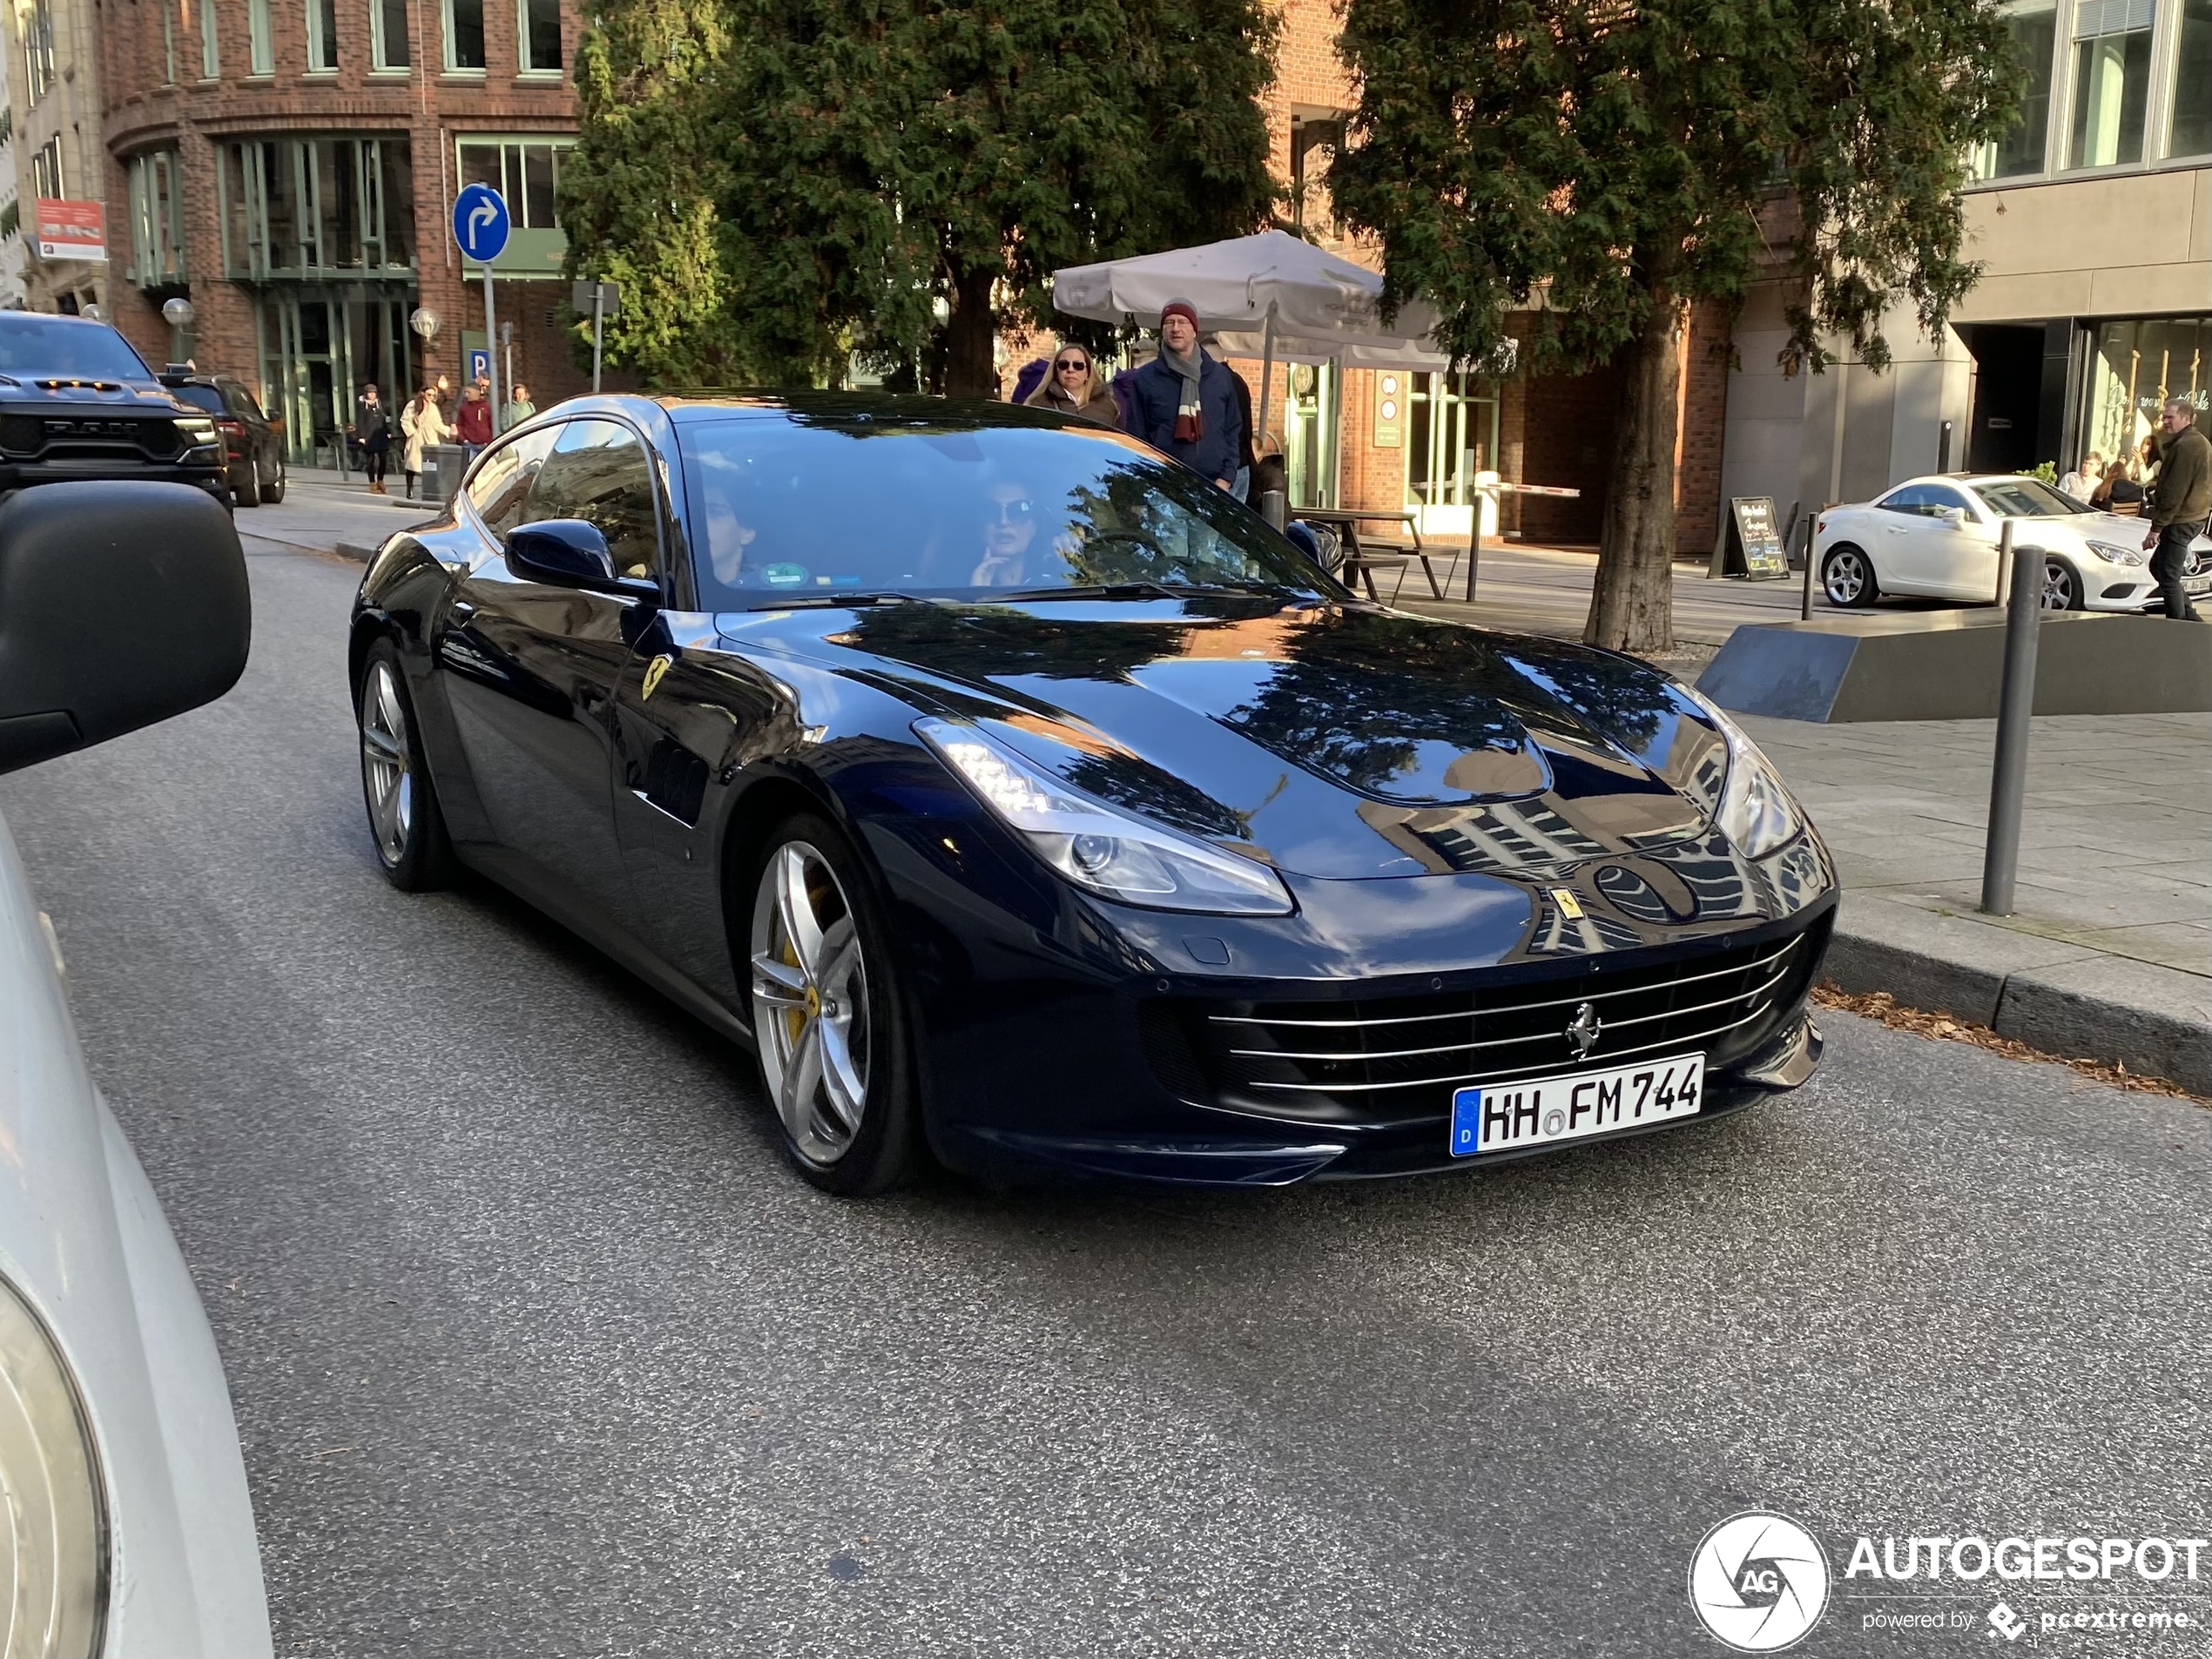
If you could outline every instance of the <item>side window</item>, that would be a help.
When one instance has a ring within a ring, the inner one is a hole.
[[[226,401],[233,414],[257,421],[262,418],[262,413],[244,385],[235,381],[219,382]]]
[[[1975,523],[1979,516],[1966,495],[1947,487],[1932,487],[1929,491],[1930,504],[1925,510],[1932,516],[1939,516],[1945,511],[1954,509],[1963,511],[1969,524]]]
[[[1930,486],[1909,486],[1892,493],[1878,504],[1884,510],[1917,516],[1932,516],[1939,509],[1938,497],[1939,493]]]
[[[562,428],[550,428],[524,434],[491,450],[470,476],[467,488],[470,502],[495,539],[502,543],[508,532],[523,521],[533,485]],[[538,512],[538,517],[560,516]]]
[[[519,523],[563,517],[581,519],[594,524],[605,536],[618,571],[627,577],[651,577],[658,567],[658,509],[651,468],[645,448],[637,435],[619,422],[601,419],[580,419],[565,423],[537,475]]]

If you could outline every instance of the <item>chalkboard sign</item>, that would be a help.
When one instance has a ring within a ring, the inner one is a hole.
[[[1768,498],[1732,498],[1716,546],[1709,575],[1753,580],[1786,579],[1789,575],[1788,554],[1782,531],[1777,523],[1772,502]]]

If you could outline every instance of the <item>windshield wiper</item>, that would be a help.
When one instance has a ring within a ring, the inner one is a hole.
[[[1016,590],[991,597],[997,601],[1047,601],[1064,598],[1131,597],[1172,598],[1222,594],[1279,594],[1295,590],[1278,584],[1167,583],[1144,580],[1099,584],[1071,584],[1066,586]]]
[[[809,608],[862,608],[898,604],[927,604],[931,602],[918,596],[894,590],[877,590],[864,592],[814,592],[779,600],[747,605],[747,610],[765,610]]]

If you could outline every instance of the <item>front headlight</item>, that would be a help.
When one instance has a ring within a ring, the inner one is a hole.
[[[1761,858],[1782,847],[1804,831],[1807,820],[1769,759],[1727,713],[1694,688],[1686,685],[1680,688],[1706,712],[1726,739],[1729,753],[1729,768],[1714,820],[1730,841],[1748,857]]]
[[[1057,873],[1078,887],[1123,903],[1150,907],[1217,914],[1287,915],[1295,907],[1279,877],[1268,867],[1089,798],[972,725],[924,718],[912,728],[999,818],[1019,833]]]
[[[106,1526],[95,1450],[72,1379],[44,1322],[13,1288],[0,1278],[0,1583],[12,1586],[12,1602],[0,1597],[0,1653],[40,1656],[83,1656],[98,1651],[106,1594]]]
[[[172,422],[181,436],[186,452],[219,448],[217,429],[213,420],[206,417],[178,417]]]
[[[2085,542],[2087,549],[2097,556],[2109,563],[2127,566],[2141,567],[2146,562],[2146,556],[2141,550],[2126,548],[2092,540]]]

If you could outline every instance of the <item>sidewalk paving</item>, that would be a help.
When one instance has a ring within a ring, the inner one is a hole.
[[[2117,1062],[2212,1094],[2212,714],[2037,717],[2033,723],[2014,916],[1996,919],[1978,910],[1996,726],[1993,720],[1831,725],[1739,717],[1803,799],[1838,861],[1845,891],[1828,971],[1848,991],[1888,990],[1904,1005],[1952,1013],[2049,1052]]]
[[[1743,722],[1804,799],[1840,865],[1845,892],[1828,971],[1849,991],[1887,990],[1906,1005],[1954,1014],[2051,1052],[2119,1062],[2212,1094],[2212,714],[2039,718],[2033,720],[2016,916],[2000,920],[1978,914],[1981,859],[1994,739],[1993,720],[1831,725],[1746,717]],[[1487,627],[1580,637],[1595,560],[1592,553],[1512,545],[1484,549],[1477,604],[1429,599],[1416,568],[1400,600],[1405,609]],[[363,557],[393,531],[433,516],[428,506],[368,496],[358,480],[294,469],[286,502],[239,514],[240,535],[287,548]],[[1677,633],[1690,655],[1718,647],[1737,624],[1793,618],[1800,601],[1797,583],[1710,580],[1686,563],[1675,575]],[[1694,678],[1687,661],[1664,663]]]

